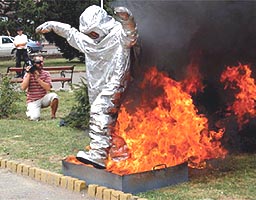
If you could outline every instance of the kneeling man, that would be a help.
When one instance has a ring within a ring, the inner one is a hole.
[[[30,117],[30,120],[34,120],[38,121],[40,118],[40,114],[41,108],[44,108],[50,106],[51,108],[51,118],[54,119],[56,118],[56,113],[58,106],[58,98],[57,94],[52,92],[50,93],[51,88],[52,88],[50,72],[43,70],[43,57],[41,56],[36,56],[33,60],[33,64],[31,67],[31,65],[26,67],[26,73],[24,77],[23,81],[21,84],[21,88],[22,90],[26,90],[27,98],[27,110],[26,114],[29,119]]]

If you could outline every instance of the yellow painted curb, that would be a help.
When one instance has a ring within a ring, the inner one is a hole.
[[[82,180],[78,180],[76,181],[75,182],[75,186],[74,190],[75,192],[79,192],[86,189],[86,182]]]
[[[1,168],[6,168],[7,159],[1,159]]]
[[[102,186],[98,186],[96,189],[96,196],[95,197],[101,200],[103,200],[103,193],[106,188],[107,190],[107,188]]]
[[[122,193],[124,194],[120,194],[120,200],[130,200],[132,196],[132,194],[128,193]]]
[[[88,195],[92,197],[95,197],[96,195],[96,190],[98,185],[94,184],[90,184],[88,187]]]
[[[22,175],[27,176],[29,176],[29,170],[30,166],[28,165],[24,165],[23,168]]]
[[[104,198],[102,199],[107,200],[111,200],[111,195],[114,190],[112,189],[105,189],[103,192],[103,196]]]
[[[112,190],[111,196],[111,200],[120,200],[120,195],[123,194],[125,194],[121,191],[114,190],[113,192]]]

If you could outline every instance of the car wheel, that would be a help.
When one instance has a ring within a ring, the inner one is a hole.
[[[11,54],[14,54],[15,56],[16,52],[16,48],[14,48],[13,50],[12,48]]]
[[[16,58],[16,51],[17,51],[15,47],[13,50],[12,48],[11,54],[13,59],[15,60]]]
[[[33,50],[31,47],[27,47],[27,53],[30,54],[34,51]]]

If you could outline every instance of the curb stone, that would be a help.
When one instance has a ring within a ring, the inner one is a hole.
[[[33,179],[47,184],[52,185],[66,189],[70,191],[76,192],[80,192],[86,190],[89,196],[95,198],[102,200],[148,200],[145,198],[141,198],[137,196],[133,196],[132,194],[112,189],[94,184],[87,185],[84,180],[80,180],[76,178],[68,176],[64,176],[63,174],[60,174],[35,167],[18,162],[17,161],[0,158],[0,168],[4,169],[8,169],[11,173],[17,173],[18,175],[27,176]]]

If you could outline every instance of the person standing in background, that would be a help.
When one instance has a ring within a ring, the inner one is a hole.
[[[23,29],[20,27],[18,27],[17,30],[17,34],[18,34],[14,39],[14,44],[16,48],[16,67],[18,68],[22,67],[21,66],[22,57],[25,63],[27,63],[29,59],[28,57],[27,50],[27,45],[28,39],[26,35],[24,34],[23,33]],[[17,77],[21,77],[22,75],[21,73],[17,73]]]

